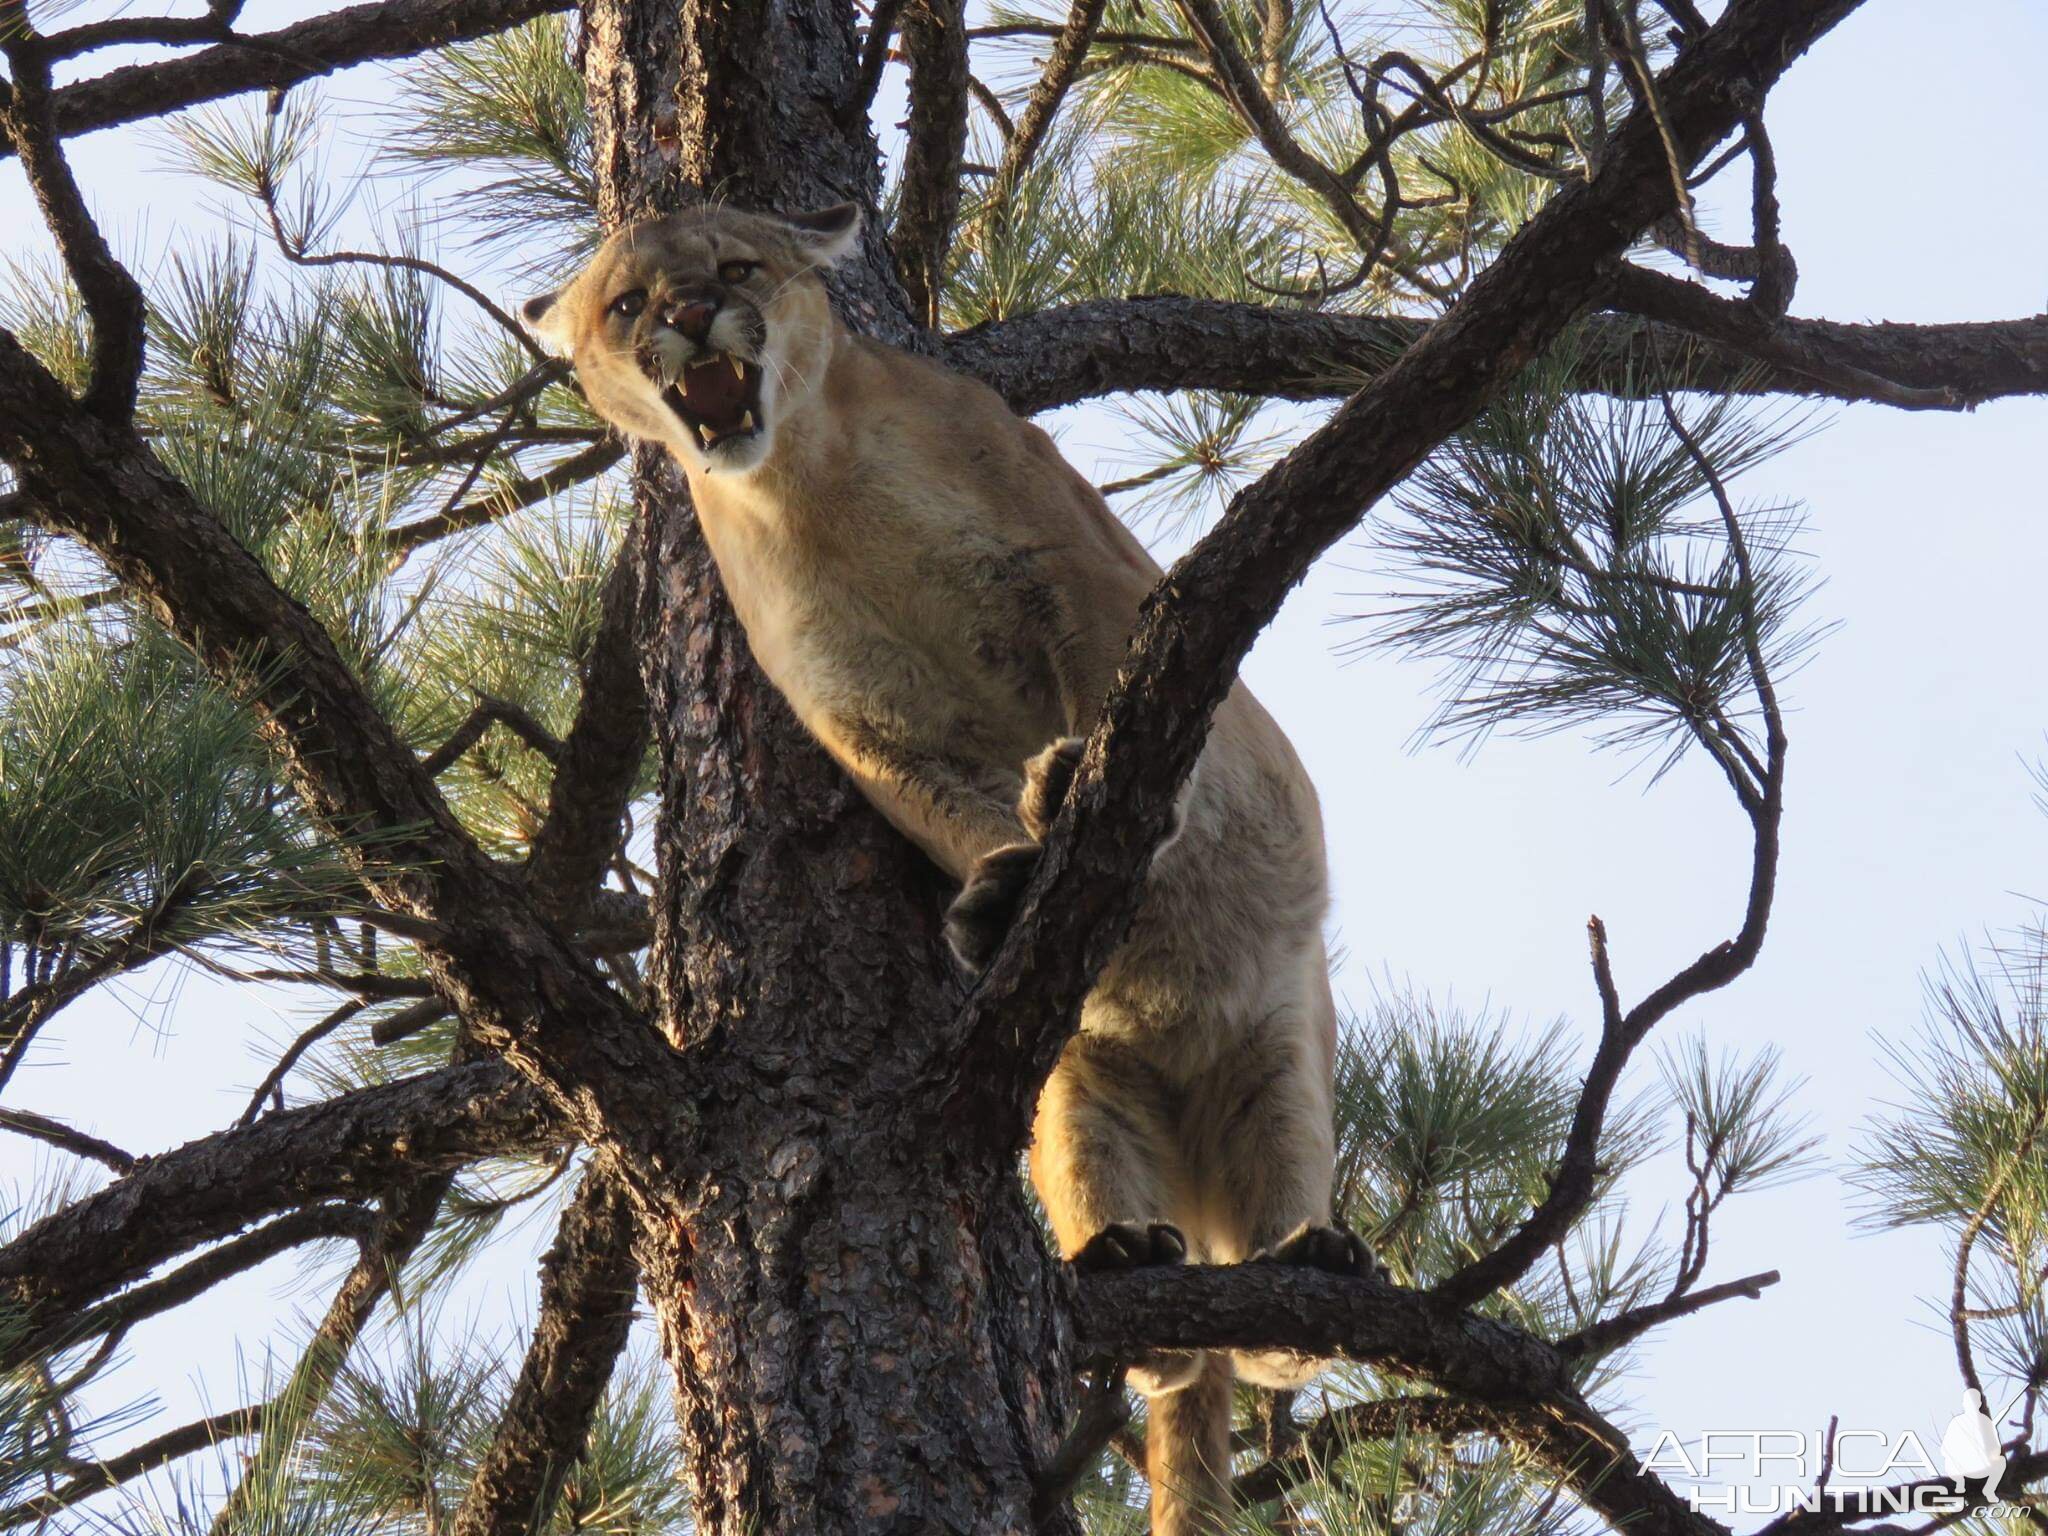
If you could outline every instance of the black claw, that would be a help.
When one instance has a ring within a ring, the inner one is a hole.
[[[1076,1269],[1086,1272],[1179,1264],[1185,1261],[1187,1250],[1185,1239],[1177,1228],[1167,1223],[1154,1223],[1142,1226],[1132,1223],[1112,1223],[1092,1236],[1070,1260]]]

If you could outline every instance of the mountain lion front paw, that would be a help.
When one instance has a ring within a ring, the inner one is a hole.
[[[1384,1273],[1363,1239],[1343,1227],[1305,1223],[1279,1242],[1253,1256],[1255,1260],[1315,1268],[1334,1274],[1371,1279]]]
[[[1086,1272],[1181,1264],[1186,1260],[1187,1240],[1176,1226],[1161,1222],[1144,1225],[1116,1222],[1103,1227],[1075,1252],[1070,1262],[1075,1269]]]
[[[1084,737],[1070,736],[1059,739],[1030,759],[1024,768],[1024,786],[1018,803],[1018,813],[1026,829],[1034,839],[1043,840],[1062,806],[1081,760],[1086,743]]]
[[[945,938],[961,966],[978,975],[995,955],[1011,925],[1019,899],[1036,866],[1042,850],[1036,842],[1004,846],[982,857],[975,865],[968,880],[948,910],[945,921]]]

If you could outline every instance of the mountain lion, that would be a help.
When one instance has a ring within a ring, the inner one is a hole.
[[[993,391],[930,362],[852,334],[834,319],[818,274],[858,241],[860,215],[850,204],[786,219],[707,207],[622,229],[567,287],[523,306],[534,332],[572,359],[591,404],[625,434],[663,444],[684,467],[704,534],[757,660],[806,726],[882,814],[964,886],[948,913],[947,936],[965,967],[982,968],[998,946],[1160,569],[1043,431],[1013,415]],[[1030,1169],[1064,1255],[1081,1267],[1263,1258],[1364,1274],[1372,1263],[1359,1239],[1331,1225],[1334,1014],[1322,933],[1327,878],[1317,796],[1284,735],[1241,683],[1222,703],[1129,937],[1099,978],[1037,1107]],[[1134,1363],[1128,1379],[1149,1397],[1154,1532],[1206,1531],[1227,1500],[1231,1372],[1276,1389],[1301,1386],[1321,1364],[1283,1352],[1154,1354]]]

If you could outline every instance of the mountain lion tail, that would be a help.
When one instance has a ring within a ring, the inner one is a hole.
[[[1186,1387],[1148,1399],[1147,1472],[1151,1490],[1151,1529],[1154,1536],[1219,1536],[1229,1503],[1233,1365],[1227,1352],[1206,1351],[1200,1372]]]

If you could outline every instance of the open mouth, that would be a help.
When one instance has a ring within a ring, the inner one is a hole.
[[[688,364],[662,391],[663,402],[692,430],[707,453],[758,437],[764,412],[759,398],[762,372],[758,366],[728,353],[708,353]]]

